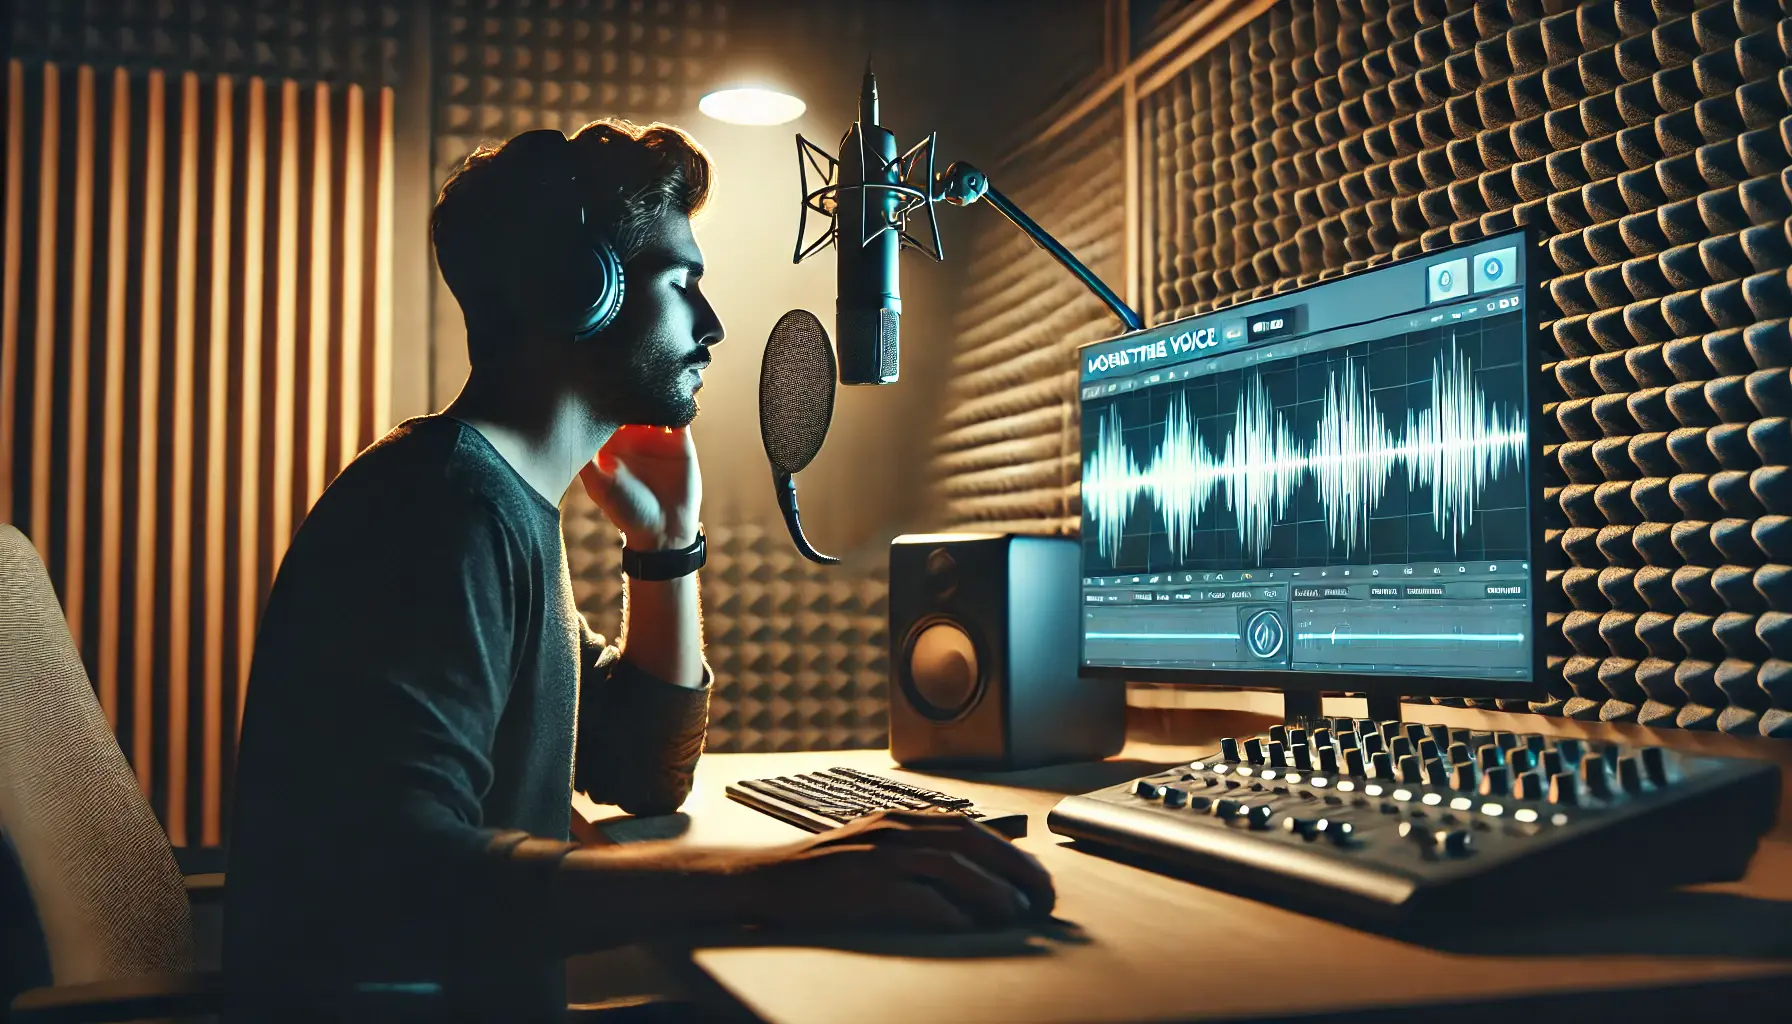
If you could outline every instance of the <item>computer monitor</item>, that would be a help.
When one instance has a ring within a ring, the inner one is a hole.
[[[1538,443],[1537,241],[1528,228],[1455,246],[1081,347],[1079,357],[1082,450],[1082,675],[1267,689],[1291,693],[1356,692],[1383,699],[1397,695],[1531,697],[1542,676]]]

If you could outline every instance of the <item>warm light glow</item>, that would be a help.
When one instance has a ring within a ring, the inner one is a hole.
[[[784,124],[801,116],[807,107],[800,98],[768,88],[744,87],[717,90],[702,97],[699,102],[700,111],[715,119],[732,124],[754,126],[770,126]]]

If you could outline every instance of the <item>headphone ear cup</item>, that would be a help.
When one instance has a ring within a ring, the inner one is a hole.
[[[625,291],[625,274],[621,260],[614,247],[601,231],[594,231],[589,240],[589,251],[593,264],[593,279],[599,284],[595,301],[589,306],[579,325],[574,327],[571,332],[578,341],[587,340],[609,327],[621,309]]]

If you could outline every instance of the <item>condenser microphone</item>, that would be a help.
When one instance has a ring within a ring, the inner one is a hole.
[[[879,124],[879,102],[875,77],[868,67],[862,82],[858,119],[843,139],[839,150],[835,218],[837,261],[836,339],[840,382],[847,385],[879,385],[897,382],[899,374],[899,319],[901,311],[898,258],[901,247],[902,161],[894,134]]]

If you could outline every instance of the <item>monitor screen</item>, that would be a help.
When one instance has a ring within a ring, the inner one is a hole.
[[[1082,663],[1085,674],[1192,683],[1441,695],[1529,694],[1538,672],[1535,548],[1539,542],[1531,426],[1536,368],[1529,236],[1519,230],[1086,346],[1079,351],[1081,419]]]

